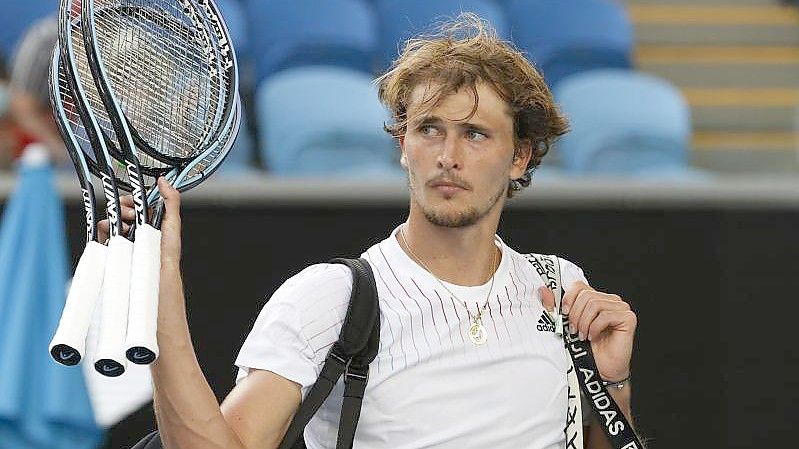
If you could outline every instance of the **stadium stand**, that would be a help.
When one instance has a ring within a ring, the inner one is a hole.
[[[702,0],[698,2],[669,2],[661,0],[629,0],[628,8],[636,30],[637,45],[635,59],[638,69],[667,79],[680,88],[691,106],[694,128],[693,165],[727,173],[769,173],[796,174],[799,170],[799,159],[795,156],[799,146],[795,111],[799,103],[799,11],[774,0],[742,0],[732,3],[715,0]]]
[[[313,64],[348,68],[375,76],[396,56],[402,41],[412,34],[431,29],[434,23],[464,11],[473,11],[494,25],[501,36],[512,40],[538,63],[552,87],[574,74],[597,68],[629,67],[632,60],[636,69],[665,79],[679,88],[690,106],[693,128],[690,161],[694,166],[730,173],[772,172],[799,173],[799,75],[799,10],[789,1],[767,0],[737,0],[733,3],[717,0],[626,0],[622,3],[609,0],[358,0],[217,0],[232,34],[242,68],[242,89],[253,135],[241,137],[255,144],[241,144],[254,149],[239,162],[259,159],[251,154],[265,154],[258,144],[269,139],[256,124],[263,122],[255,115],[254,88],[281,70]],[[7,64],[25,30],[37,19],[55,10],[57,5],[49,0],[7,1],[0,23],[0,53]],[[547,168],[557,169],[558,151],[547,159]]]

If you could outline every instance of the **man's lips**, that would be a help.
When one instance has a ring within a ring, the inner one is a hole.
[[[468,190],[467,187],[459,183],[454,182],[450,181],[436,181],[431,183],[431,187],[432,187],[441,192],[447,194],[453,194],[464,190]]]

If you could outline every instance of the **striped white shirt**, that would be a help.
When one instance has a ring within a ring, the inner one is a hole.
[[[380,305],[380,339],[378,356],[370,366],[370,375],[353,447],[374,449],[437,448],[551,449],[564,447],[567,400],[566,370],[569,362],[562,341],[547,324],[537,288],[544,284],[528,260],[496,238],[503,255],[482,321],[488,332],[488,343],[476,347],[467,336],[470,318],[484,302],[491,284],[469,287],[447,284],[456,299],[403,251],[396,239],[397,228],[389,237],[363,253],[375,273]],[[282,284],[263,308],[236,361],[241,380],[251,368],[269,370],[301,385],[304,397],[317,378],[328,351],[338,337],[346,313],[351,289],[351,275],[347,266],[332,264],[312,265]],[[341,381],[304,431],[308,448],[335,448],[343,389]],[[567,287],[577,280],[586,281],[581,268],[561,258],[563,284]]]

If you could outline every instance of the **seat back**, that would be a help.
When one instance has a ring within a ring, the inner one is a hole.
[[[357,174],[396,172],[398,156],[391,137],[383,131],[383,125],[390,116],[378,100],[376,89],[369,76],[359,72],[341,68],[324,66],[309,66],[286,70],[271,77],[259,86],[256,93],[256,101],[263,159],[271,172],[282,175]]]
[[[571,131],[559,140],[557,147],[563,166],[573,173],[629,173],[656,168],[685,166],[688,161],[691,131],[690,111],[686,101],[678,89],[664,80],[653,76],[626,70],[607,69],[586,72],[566,79],[555,90],[555,98],[570,121]]]
[[[246,9],[250,34],[250,41],[255,57],[256,83],[279,70],[305,65],[331,65],[352,68],[370,73],[375,66],[377,42],[377,21],[372,8],[361,0],[248,0]]]

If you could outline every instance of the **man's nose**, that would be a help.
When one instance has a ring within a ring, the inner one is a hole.
[[[461,156],[462,158],[461,144],[455,134],[449,133],[444,140],[442,149],[438,156],[438,167],[442,170],[458,169],[462,167]]]

